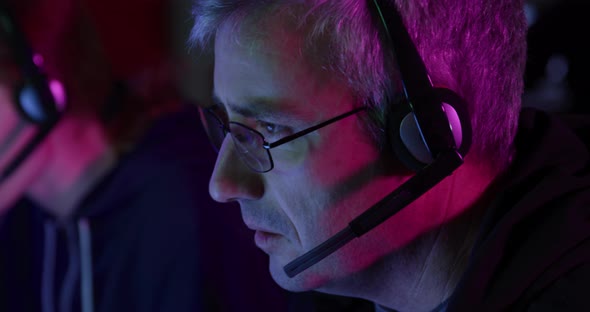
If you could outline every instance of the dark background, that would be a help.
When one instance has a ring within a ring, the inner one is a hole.
[[[589,80],[588,75],[590,68],[588,43],[590,36],[590,28],[588,24],[590,10],[590,2],[583,0],[529,0],[527,4],[527,12],[529,13],[528,56],[527,68],[525,76],[526,92],[523,98],[525,106],[536,106],[550,111],[590,113],[589,99],[587,89]]]

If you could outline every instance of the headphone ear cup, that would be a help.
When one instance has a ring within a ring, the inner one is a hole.
[[[16,90],[14,97],[14,101],[17,107],[17,109],[21,114],[22,116],[31,122],[38,124],[42,123],[45,118],[46,114],[39,95],[36,90],[32,85],[28,84],[24,84]]]
[[[397,108],[402,107],[400,111],[390,110],[388,114],[387,126],[389,139],[389,143],[397,159],[407,168],[415,172],[423,168],[425,164],[417,159],[410,151],[407,146],[412,146],[415,153],[425,148],[428,154],[429,154],[426,147],[420,137],[419,130],[415,128],[416,124],[414,119],[414,115],[409,109],[409,105],[401,103],[398,103]],[[425,146],[422,147],[418,146],[421,144]]]
[[[395,123],[392,124],[390,129],[398,130],[391,135],[391,144],[399,160],[403,162],[406,167],[416,172],[434,161],[434,159],[424,139],[421,131],[413,112],[409,112],[402,118],[397,117],[397,127]],[[448,120],[449,126],[453,134],[454,139],[460,153],[464,156],[467,152],[471,144],[471,128],[466,109],[467,107],[462,99],[454,92],[448,89],[440,88],[435,88],[435,92],[441,101]]]
[[[14,101],[17,107],[17,109],[25,119],[35,124],[43,124],[58,118],[60,113],[58,107],[48,106],[48,104],[54,104],[56,101],[49,101],[52,103],[44,103],[43,99],[38,90],[31,83],[27,83],[16,89],[14,97],[15,97]],[[50,90],[50,96],[53,96]]]
[[[432,162],[433,158],[426,143],[423,138],[420,128],[413,112],[410,112],[402,119],[399,128],[399,137],[402,144],[402,148],[410,154],[411,158],[423,166]],[[412,164],[413,167],[416,164]]]

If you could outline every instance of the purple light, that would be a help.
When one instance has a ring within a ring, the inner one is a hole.
[[[57,105],[57,107],[60,112],[64,110],[66,105],[66,97],[64,88],[61,82],[60,82],[56,80],[51,80],[49,84],[50,89],[53,96]]]
[[[41,67],[43,66],[44,60],[42,56],[40,54],[36,53],[33,56],[33,62],[34,62],[36,66]]]

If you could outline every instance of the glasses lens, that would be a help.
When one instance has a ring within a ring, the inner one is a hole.
[[[216,151],[218,152],[226,135],[227,131],[223,123],[219,117],[209,109],[203,109],[199,108],[201,122],[210,141]]]
[[[237,123],[232,122],[230,125],[230,130],[236,148],[241,158],[248,167],[257,172],[266,172],[272,169],[272,164],[268,150],[263,147],[264,140],[261,134],[254,130]]]

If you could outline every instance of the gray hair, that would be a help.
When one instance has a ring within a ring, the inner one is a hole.
[[[506,0],[396,0],[397,6],[409,32],[428,69],[434,84],[452,89],[466,100],[473,129],[473,142],[470,155],[487,163],[496,170],[503,170],[511,160],[513,149],[513,141],[516,133],[523,89],[523,76],[526,57],[526,23],[522,1]],[[375,136],[383,138],[385,106],[384,99],[398,97],[392,90],[398,90],[394,64],[380,42],[378,26],[374,24],[367,6],[367,1],[340,0],[197,0],[193,8],[194,24],[189,41],[192,46],[206,47],[213,40],[217,30],[222,24],[263,26],[265,17],[280,14],[293,17],[294,28],[305,34],[301,52],[312,62],[322,62],[320,67],[329,71],[348,85],[359,100],[366,105],[374,106],[376,110],[369,127]]]

